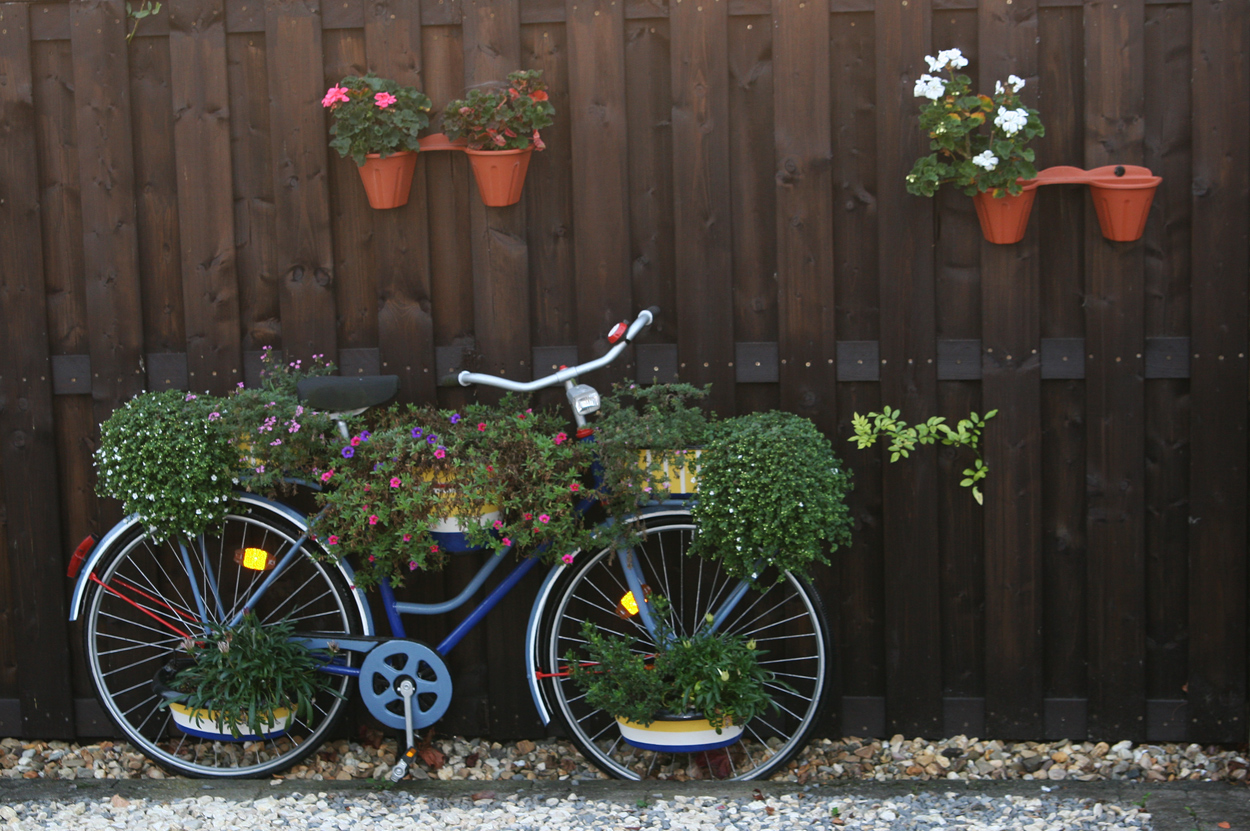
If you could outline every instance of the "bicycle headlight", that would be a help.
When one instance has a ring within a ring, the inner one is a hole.
[[[585,384],[578,384],[568,389],[567,396],[571,406],[577,414],[583,416],[597,412],[600,407],[600,396],[594,388]]]

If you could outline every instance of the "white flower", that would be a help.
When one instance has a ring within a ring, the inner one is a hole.
[[[1009,75],[1008,82],[1012,87],[1012,93],[1018,93],[1025,85],[1025,80],[1013,74]]]
[[[987,171],[992,171],[997,167],[998,159],[991,150],[987,150],[971,159],[973,163]]]
[[[1009,136],[1013,136],[1022,129],[1027,124],[1028,116],[1028,112],[1025,108],[1020,108],[1015,110],[1008,110],[1000,109],[994,120],[995,125],[1000,128]]]
[[[941,53],[937,59],[931,56],[925,56],[925,59],[929,66],[930,72],[934,72],[939,71],[945,67],[946,61],[941,59]]]
[[[959,49],[950,49],[939,53],[939,60],[945,58],[952,69],[960,69],[966,67],[969,62],[962,54]]]
[[[914,91],[914,97],[924,97],[935,101],[942,97],[945,93],[945,83],[942,79],[934,77],[925,73],[917,80]]]
[[[1001,95],[1004,91],[1003,85],[1001,81],[995,81],[995,95]]]

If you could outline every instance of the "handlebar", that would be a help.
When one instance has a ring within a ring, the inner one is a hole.
[[[456,378],[461,386],[480,384],[517,392],[530,392],[561,384],[578,376],[606,366],[616,359],[628,344],[648,326],[653,322],[659,311],[659,307],[653,306],[640,312],[638,316],[630,325],[625,335],[602,357],[573,367],[566,367],[548,376],[528,382],[520,382],[481,373],[461,371]]]

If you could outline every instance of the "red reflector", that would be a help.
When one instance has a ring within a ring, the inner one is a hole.
[[[607,339],[610,344],[614,344],[624,336],[628,330],[628,325],[624,322],[620,322],[614,326],[608,335]]]
[[[576,439],[582,440],[594,434],[594,428],[588,427],[578,428],[576,435]]]
[[[95,546],[98,540],[94,535],[88,535],[78,546],[75,550],[71,558],[67,571],[68,578],[76,578],[85,560]]]

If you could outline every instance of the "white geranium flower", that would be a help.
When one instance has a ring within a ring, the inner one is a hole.
[[[1013,74],[1009,75],[1008,82],[1012,87],[1012,93],[1018,93],[1025,85],[1025,80]]]
[[[969,62],[962,54],[960,49],[950,49],[943,52],[939,53],[939,59],[945,58],[952,69],[960,69],[966,67]]]
[[[938,59],[931,56],[925,56],[925,59],[929,66],[930,72],[936,72],[941,70],[946,66],[946,61],[941,58],[941,52]]]
[[[914,90],[914,96],[927,98],[935,101],[942,97],[945,93],[945,83],[942,79],[934,77],[925,73],[917,81]]]
[[[1028,116],[1028,111],[1023,108],[1012,110],[1008,110],[1000,109],[994,120],[995,125],[1002,129],[1009,136],[1013,136],[1022,129],[1027,124]]]
[[[997,167],[998,159],[991,150],[987,150],[982,153],[972,158],[972,162],[976,165],[988,171],[992,171]]]
[[[1004,91],[1003,85],[1001,81],[995,81],[995,95],[1001,95]]]

